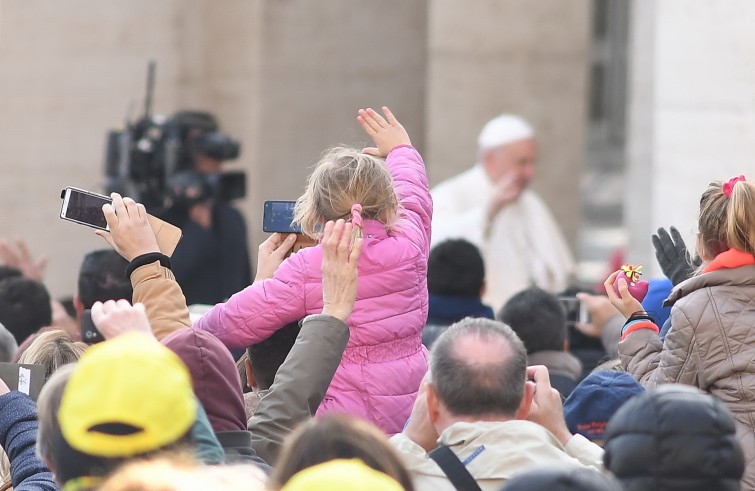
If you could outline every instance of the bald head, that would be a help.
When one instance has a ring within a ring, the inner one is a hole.
[[[467,318],[448,328],[433,346],[430,357],[430,366],[433,387],[441,404],[452,414],[458,416],[497,415],[514,416],[519,409],[524,393],[527,360],[525,347],[514,332],[504,324],[493,320]]]

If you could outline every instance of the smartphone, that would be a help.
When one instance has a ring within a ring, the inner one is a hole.
[[[61,197],[64,201],[60,213],[61,218],[102,230],[109,231],[102,207],[105,203],[113,203],[110,197],[73,187],[67,187],[61,193]],[[183,235],[181,229],[148,213],[147,218],[156,237],[160,252],[171,257]]]
[[[587,324],[591,322],[589,311],[586,305],[581,302],[578,298],[574,297],[559,297],[559,300],[564,308],[566,315],[567,326],[572,326],[578,323]]]
[[[301,234],[301,229],[299,225],[293,223],[293,218],[295,205],[295,201],[264,201],[263,226],[263,231],[267,233],[290,233]]]
[[[87,344],[95,344],[104,341],[104,337],[102,335],[97,329],[92,320],[90,309],[85,309],[82,314],[81,327],[81,337],[83,342]]]
[[[112,202],[111,198],[107,196],[101,195],[73,187],[67,187],[61,193],[61,198],[64,199],[60,214],[61,218],[102,230],[109,230],[107,224],[102,208],[103,205]]]

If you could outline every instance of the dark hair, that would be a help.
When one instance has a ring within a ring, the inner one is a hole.
[[[563,307],[556,296],[539,288],[531,287],[516,294],[507,301],[498,314],[498,319],[510,326],[523,342],[529,354],[547,350],[564,351],[567,330],[565,312]]]
[[[273,333],[270,337],[263,341],[247,348],[247,354],[255,376],[256,383],[259,389],[264,390],[269,389],[273,382],[277,371],[284,361],[293,346],[301,328],[298,322],[292,322]]]
[[[85,309],[90,309],[96,301],[101,301],[125,299],[131,302],[133,292],[130,279],[125,277],[125,272],[128,262],[112,249],[103,249],[88,253],[84,258],[79,272],[78,283],[78,295]]]
[[[0,281],[0,322],[12,333],[19,344],[42,327],[49,326],[52,322],[51,298],[43,283],[22,277],[12,277]]]
[[[299,472],[313,466],[337,459],[360,459],[368,466],[393,478],[407,491],[414,491],[411,478],[403,463],[387,440],[386,436],[378,429],[368,422],[346,414],[339,414],[311,420],[299,426],[286,440],[271,477],[272,484],[278,489]]]
[[[466,318],[449,327],[436,341],[430,354],[430,369],[433,387],[440,402],[454,415],[474,416],[488,414],[501,414],[513,417],[519,408],[523,397],[526,378],[527,357],[524,345],[511,328],[503,323],[483,318]],[[502,344],[500,358],[494,362],[481,362],[474,356],[462,357],[457,348],[459,341],[465,338],[476,338],[479,343],[489,345]]]
[[[14,267],[6,265],[0,265],[0,281],[1,281],[7,278],[18,277],[23,276],[22,272],[18,269]]]
[[[430,294],[453,296],[480,297],[485,278],[485,266],[479,250],[475,245],[463,239],[449,239],[435,246],[430,252],[428,266],[428,290]]]

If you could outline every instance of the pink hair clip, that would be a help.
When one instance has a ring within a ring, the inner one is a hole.
[[[362,218],[361,214],[362,210],[362,206],[359,204],[354,204],[351,208],[351,221],[353,225],[361,229],[362,227]]]
[[[731,179],[727,182],[723,184],[722,189],[727,198],[730,198],[735,184],[740,181],[746,181],[745,176],[741,175]]]

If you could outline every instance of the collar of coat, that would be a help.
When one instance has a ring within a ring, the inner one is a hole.
[[[704,288],[724,285],[735,286],[750,286],[755,285],[755,257],[751,254],[731,249],[720,254],[705,267],[702,274],[694,276],[677,285],[662,305],[667,306],[672,306],[679,300],[694,291]]]

